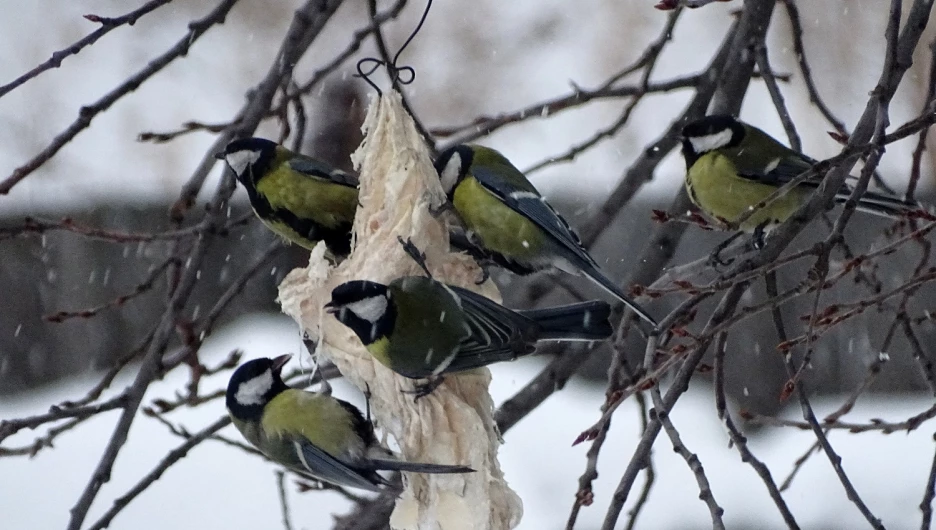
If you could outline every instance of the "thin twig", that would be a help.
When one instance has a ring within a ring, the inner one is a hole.
[[[591,505],[594,497],[592,484],[597,477],[598,458],[611,426],[608,410],[616,407],[623,402],[623,394],[626,387],[634,388],[641,376],[629,368],[626,356],[627,350],[624,346],[626,342],[629,329],[628,319],[622,319],[614,335],[613,354],[608,373],[609,380],[605,403],[602,407],[606,420],[592,428],[587,435],[582,435],[572,444],[574,445],[586,439],[593,440],[586,454],[586,468],[580,477],[575,499],[566,526],[567,530],[573,530],[582,507]],[[652,472],[648,471],[641,498],[645,502],[652,484]],[[656,348],[658,336],[652,335],[648,338],[645,355],[651,355]],[[648,453],[643,463],[646,469],[652,468],[652,456]],[[641,422],[644,430],[648,424],[644,410],[641,405]],[[630,519],[635,520],[642,502],[639,502]]]
[[[791,33],[794,51],[811,102],[818,108],[820,112],[839,134],[847,136],[848,134],[843,122],[835,116],[820,95],[814,81],[803,42],[803,29],[798,10],[795,0],[780,0],[786,9],[791,28]]]
[[[522,171],[528,174],[548,166],[565,161],[571,161],[578,155],[596,145],[602,140],[609,138],[617,133],[628,123],[633,112],[642,99],[647,95],[651,76],[661,53],[672,38],[672,32],[683,9],[677,9],[671,13],[659,36],[645,51],[642,57],[637,61],[642,71],[638,86],[640,91],[633,96],[615,122],[609,126],[598,131],[585,141],[572,147],[559,156],[551,157]],[[613,77],[605,83],[606,87],[617,80]]]
[[[728,334],[724,332],[716,336],[715,347],[715,362],[716,412],[725,424],[732,444],[739,453],[743,462],[749,464],[764,484],[772,500],[789,528],[798,528],[798,524],[781,493],[782,489],[777,486],[769,469],[763,462],[754,455],[747,443],[747,439],[736,425],[731,414],[727,409],[726,398],[724,390],[724,361],[726,353]]]
[[[873,418],[866,423],[857,423],[840,421],[823,421],[821,425],[824,429],[845,430],[851,433],[857,433],[873,431],[877,431],[883,434],[891,434],[897,432],[910,432],[918,428],[928,421],[936,417],[936,405],[901,421],[888,421],[878,418]],[[749,413],[744,418],[753,423],[778,427],[793,427],[803,430],[809,430],[814,427],[808,422],[800,420],[791,420]]]
[[[924,491],[923,499],[919,506],[922,512],[921,530],[928,530],[931,528],[932,514],[932,505],[934,497],[936,497],[936,454],[935,454],[932,462],[930,471]],[[936,439],[936,434],[933,438]]]
[[[280,505],[282,521],[285,530],[292,530],[292,526],[290,521],[290,517],[287,496],[285,489],[285,472],[281,470],[275,471],[277,488]]]
[[[171,292],[171,297],[148,346],[134,381],[125,391],[127,401],[110,439],[89,481],[72,510],[68,530],[79,530],[100,488],[109,480],[115,460],[126,440],[131,425],[149,384],[159,375],[162,357],[176,328],[180,315],[194,287],[202,261],[206,255],[210,239],[207,235],[223,226],[227,202],[234,190],[232,179],[222,179],[202,223],[205,230],[195,242]],[[287,32],[278,58],[267,77],[261,82],[253,97],[240,114],[244,117],[244,126],[255,126],[269,107],[280,80],[291,75],[292,68],[319,33],[341,2],[336,0],[322,2],[311,0],[298,9]],[[232,0],[225,0],[212,14],[191,26],[204,33],[210,22],[218,20],[233,6]]]
[[[175,60],[186,55],[192,46],[196,42],[214,25],[223,23],[226,16],[238,0],[223,0],[206,16],[189,24],[187,34],[168,50],[153,60],[145,67],[92,104],[84,106],[80,109],[78,118],[53,139],[51,143],[26,163],[16,168],[10,176],[0,182],[0,195],[8,194],[13,187],[58,153],[59,150],[90,125],[94,117],[107,110],[120,99],[137,89],[145,82]]]
[[[189,437],[184,443],[172,450],[148,473],[144,476],[125,494],[115,499],[112,505],[98,520],[88,527],[88,530],[102,530],[108,527],[114,518],[134,499],[160,478],[165,471],[187,455],[189,451],[231,423],[230,417],[224,416],[205,428]]]
[[[127,302],[150,291],[154,287],[155,283],[166,271],[169,267],[175,263],[171,257],[158,266],[152,269],[144,280],[136,285],[132,291],[128,293],[120,295],[102,304],[92,307],[75,311],[58,311],[44,316],[43,319],[50,322],[62,322],[68,319],[75,318],[90,318],[95,316],[105,309],[122,306]]]
[[[462,125],[431,128],[429,132],[437,137],[445,137],[448,139],[439,145],[440,150],[462,143],[467,143],[492,133],[502,127],[531,119],[552,116],[562,111],[578,107],[592,101],[602,99],[611,99],[634,96],[640,93],[663,93],[686,88],[694,88],[700,81],[700,75],[690,75],[665,81],[649,83],[648,87],[643,91],[640,86],[625,86],[614,88],[604,88],[591,91],[576,87],[572,93],[516,110],[492,116],[482,116]]]
[[[699,496],[706,504],[710,512],[714,529],[725,529],[723,518],[724,510],[716,501],[702,464],[698,456],[690,451],[682,441],[678,431],[672,422],[668,414],[662,414],[655,411],[664,409],[659,387],[654,387],[650,392],[654,405],[651,414],[656,413],[662,423],[664,429],[673,445],[673,450],[682,456],[695,477],[700,491]]]
[[[574,346],[568,346],[557,356],[525,386],[513,396],[502,403],[500,407],[495,411],[494,418],[500,432],[506,432],[555,392],[562,390],[577,370],[591,358],[596,349],[592,348],[582,352],[580,347]],[[547,348],[543,348],[543,352],[547,353]]]
[[[53,53],[50,58],[6,85],[0,86],[0,98],[6,94],[48,70],[60,67],[63,61],[70,56],[75,55],[87,47],[92,45],[109,32],[124,25],[132,25],[143,16],[172,1],[173,0],[151,0],[139,8],[122,16],[116,17],[102,17],[95,15],[84,15],[89,21],[101,23],[101,27],[67,47]]]
[[[913,152],[910,175],[905,196],[908,201],[912,201],[921,176],[922,156],[926,148],[928,134],[929,128],[920,131],[916,146]],[[929,45],[931,60],[929,67],[929,77],[926,94],[921,109],[921,114],[931,113],[934,109],[934,100],[936,100],[936,37]]]
[[[53,405],[48,413],[33,416],[20,419],[4,420],[0,421],[0,442],[24,428],[33,429],[46,423],[63,419],[87,418],[104,412],[122,407],[125,401],[123,395],[119,396],[98,404],[71,408],[64,408]]]
[[[633,506],[628,513],[628,520],[625,530],[634,530],[639,516],[646,505],[651,491],[655,483],[656,474],[652,452],[648,457],[647,465],[644,471],[644,483],[639,496]],[[638,393],[635,397],[640,418],[640,432],[643,432],[647,427],[649,420],[649,413],[647,401],[645,397],[645,393]]]
[[[772,72],[769,61],[767,49],[765,43],[760,43],[755,49],[757,64],[764,80],[770,96],[789,140],[791,149],[799,152],[802,151],[801,140],[794,125],[777,82]]]

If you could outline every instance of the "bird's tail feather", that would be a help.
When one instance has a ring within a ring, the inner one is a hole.
[[[913,217],[931,218],[933,216],[919,203],[908,201],[901,198],[870,192],[865,192],[861,197],[857,209],[864,212],[876,215],[890,218]],[[836,196],[836,201],[840,203],[846,202],[850,195],[850,190],[841,193]]]
[[[516,311],[524,316],[536,322],[540,329],[539,340],[575,340],[592,341],[608,339],[613,332],[609,319],[611,310],[608,303],[601,301],[588,301],[574,304],[542,309]]]
[[[597,285],[619,300],[632,310],[640,318],[644,320],[656,328],[658,324],[641,306],[629,297],[611,280],[595,267],[591,267],[586,269],[582,269],[582,274],[589,278]]]
[[[476,471],[466,466],[435,464],[407,462],[397,460],[379,459],[374,459],[372,462],[376,470],[401,471],[418,473],[439,474],[446,474],[469,473]]]

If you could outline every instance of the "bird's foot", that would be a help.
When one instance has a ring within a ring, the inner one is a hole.
[[[474,281],[475,285],[481,285],[485,283],[489,279],[490,275],[488,269],[484,265],[480,265],[481,275],[481,279]]]
[[[722,259],[720,253],[723,249],[717,249],[711,253],[708,258],[708,265],[713,268],[717,270],[730,265],[734,262],[734,258]]]
[[[765,247],[766,233],[765,227],[770,223],[766,220],[756,226],[753,233],[751,241],[751,246],[756,250],[760,250]]]
[[[708,264],[716,270],[729,265],[734,262],[734,258],[722,259],[720,254],[743,233],[737,232],[716,246],[709,255],[708,260]]]
[[[404,240],[401,236],[397,236],[398,240],[403,247],[405,252],[414,260],[425,273],[427,277],[432,278],[432,275],[427,266],[426,261],[426,256],[424,252],[420,251],[410,238]]]
[[[309,335],[304,333],[302,337],[302,341],[307,350],[310,356],[314,358],[317,347],[317,341],[312,339]]]
[[[370,400],[372,395],[369,386],[369,384],[365,382],[365,388],[364,393],[366,413],[366,418],[368,423],[372,422],[371,421],[371,415]]]
[[[435,218],[438,218],[444,214],[449,211],[453,211],[454,208],[451,202],[446,199],[441,205],[435,206],[430,204],[428,208],[429,213]]]
[[[429,395],[444,382],[444,376],[433,376],[428,378],[426,382],[422,383],[416,383],[413,390],[404,390],[401,392],[408,394],[414,394],[414,402],[418,401],[421,398]]]

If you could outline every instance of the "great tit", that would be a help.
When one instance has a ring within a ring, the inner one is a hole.
[[[395,279],[388,285],[362,280],[347,282],[336,287],[324,308],[355,333],[367,349],[378,361],[398,374],[413,379],[429,379],[427,384],[417,385],[416,395],[425,395],[441,383],[441,375],[480,367],[501,361],[508,361],[532,353],[537,341],[599,341],[609,338],[613,331],[609,323],[610,306],[600,300],[544,309],[517,311],[508,309],[481,295],[422,276],[409,276]]]
[[[470,467],[406,462],[396,460],[391,452],[379,445],[372,425],[354,405],[327,395],[289,388],[281,378],[281,370],[291,356],[285,355],[274,359],[262,358],[243,363],[232,375],[226,391],[226,405],[233,423],[245,438],[268,458],[302,475],[334,484],[378,491],[380,486],[390,483],[376,471],[385,470],[424,473],[461,473],[474,472]]]
[[[682,151],[687,167],[685,185],[691,201],[709,216],[720,221],[730,223],[772,194],[776,189],[811,168],[816,161],[785,146],[761,130],[727,115],[712,115],[687,124],[682,131]],[[746,232],[766,231],[785,221],[806,201],[821,182],[821,175],[804,182],[754,213],[740,224],[739,229]],[[887,217],[896,217],[922,211],[920,205],[880,193],[864,192],[857,209]],[[853,190],[846,185],[836,195],[837,202],[845,202]]]
[[[595,261],[582,246],[578,237],[565,220],[552,208],[523,174],[509,160],[496,150],[476,145],[458,145],[443,151],[434,163],[443,187],[452,206],[475,244],[490,254],[494,261],[515,273],[522,274],[554,268],[573,274],[584,275],[629,307],[641,318],[656,327],[657,323],[648,313],[602,272]]]
[[[291,151],[269,140],[258,138],[246,138],[233,141],[217,156],[225,160],[247,192],[254,212],[267,227],[288,240],[310,250],[322,239],[334,256],[346,256],[350,250],[351,231],[355,212],[358,205],[358,180],[356,176],[332,167],[320,161]]]

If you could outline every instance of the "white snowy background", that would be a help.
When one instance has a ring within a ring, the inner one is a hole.
[[[115,518],[111,528],[155,529],[170,528],[249,529],[282,527],[273,465],[210,439],[196,448]],[[604,389],[574,383],[555,395],[506,434],[500,457],[507,479],[524,501],[523,529],[563,529],[585,464],[586,444],[570,447],[576,436],[596,420]],[[63,528],[68,518],[68,511],[85,485],[118,413],[109,413],[88,422],[34,458],[0,458],[0,501],[6,529]],[[835,431],[829,436],[858,492],[889,529],[919,526],[919,505],[934,449],[931,427],[908,434],[848,434]],[[717,501],[724,507],[727,528],[784,528],[784,524],[759,477],[728,445],[728,436],[715,415],[711,388],[697,384],[678,404],[671,415],[686,445],[701,458]],[[639,521],[639,528],[710,528],[708,510],[698,498],[697,484],[683,460],[662,434],[653,452],[657,481]],[[817,454],[805,465],[784,497],[803,528],[860,528],[866,524],[856,508],[848,501],[825,455]],[[134,424],[110,482],[103,489],[88,519],[93,520],[182,441],[154,420],[140,416]],[[231,349],[242,347],[250,358],[300,351],[299,331],[288,317],[259,316],[219,331],[205,346],[203,359],[208,365],[221,361]],[[582,510],[578,529],[598,528],[615,487],[639,437],[639,423],[634,403],[620,407],[600,459],[594,506]],[[767,427],[750,439],[750,449],[770,467],[776,481],[781,482],[797,458],[815,441],[811,433]],[[298,493],[291,483],[287,490],[295,528],[327,528],[333,513],[343,513],[350,505],[335,493]],[[847,418],[858,423],[874,418],[904,419],[929,407],[929,399],[874,395],[865,398]],[[89,377],[3,403],[3,415],[15,417],[44,411],[49,404],[79,395],[94,379]],[[498,404],[520,389],[542,363],[534,359],[493,366],[492,396]],[[192,410],[181,410],[171,416],[193,432],[211,423],[225,412],[220,401]],[[148,398],[169,396],[186,381],[178,372],[151,387]],[[360,403],[360,394],[345,385],[336,385],[335,395]],[[838,407],[840,401],[815,400],[814,405],[820,417]],[[226,386],[220,375],[204,383],[205,391]],[[11,438],[11,443],[30,441],[29,431]],[[232,426],[220,433],[236,439],[239,435]],[[798,420],[795,409],[786,416]]]
[[[403,59],[418,70],[417,82],[409,89],[419,114],[429,126],[463,123],[480,114],[496,114],[571,92],[571,82],[590,88],[635,59],[660,30],[666,15],[651,8],[654,0],[485,0],[471,1],[437,0],[424,30]],[[0,211],[24,214],[112,201],[172,201],[212,140],[206,132],[161,146],[134,141],[138,132],[170,130],[191,119],[215,123],[228,120],[243,102],[244,92],[264,74],[295,6],[294,2],[243,2],[236,7],[224,25],[212,29],[190,52],[100,117],[50,162],[0,200]],[[94,101],[184,34],[187,22],[212,8],[211,1],[177,0],[130,27],[120,28],[74,58],[0,99],[0,177],[12,173],[77,116],[79,106]],[[245,529],[281,527],[273,466],[222,444],[208,440],[173,468],[111,523],[115,529],[210,528]],[[508,432],[500,457],[508,479],[525,503],[522,530],[563,528],[574,497],[588,444],[570,448],[573,439],[596,420],[604,389],[572,383]],[[820,88],[847,124],[860,114],[881,66],[886,3],[879,0],[801,2],[807,45]],[[114,411],[86,423],[34,458],[0,458],[0,528],[62,528],[117,419]],[[918,527],[923,490],[934,451],[931,425],[910,434],[831,434],[830,438],[859,493],[889,528]],[[689,449],[699,454],[729,528],[781,528],[784,524],[759,478],[737,455],[715,415],[711,388],[699,383],[681,400],[671,416]],[[86,12],[116,17],[141,3],[111,0],[0,0],[0,83],[7,82],[98,26],[81,18]],[[574,195],[583,206],[599,203],[641,148],[667,126],[687,99],[687,92],[646,98],[622,133],[570,164],[557,165],[532,176],[546,196]],[[623,103],[609,102],[505,128],[483,141],[503,151],[521,168],[563,151],[614,121]],[[687,466],[661,435],[654,451],[657,481],[637,526],[643,528],[705,528],[711,523]],[[784,496],[803,528],[857,528],[865,522],[846,497],[826,458],[814,454]],[[703,69],[741,0],[684,13],[652,79],[663,80]],[[248,358],[302,350],[297,329],[283,316],[257,315],[216,331],[201,352],[209,366],[235,348],[245,349]],[[155,421],[141,416],[89,516],[92,521],[180,441]],[[601,456],[594,505],[582,511],[578,528],[597,528],[640,432],[633,403],[619,410]],[[814,438],[810,433],[766,427],[750,437],[750,446],[780,481]],[[346,2],[300,66],[300,81],[346,46],[349,30],[365,25],[363,2]],[[795,76],[785,93],[808,154],[822,159],[838,149]],[[80,395],[99,375],[87,373],[53,387],[0,400],[0,419],[42,413],[52,404]],[[322,529],[349,505],[335,494],[300,494],[288,487],[294,527]],[[847,418],[855,423],[878,417],[899,421],[931,406],[932,398],[873,394],[864,397]],[[494,367],[493,395],[498,404],[521,388],[543,362],[532,359]],[[762,84],[753,82],[741,117],[783,138],[782,131]],[[912,71],[891,110],[893,124],[913,117],[926,82],[925,68]],[[786,21],[777,20],[768,39],[774,70],[796,72]],[[683,163],[675,154],[658,168],[655,180],[641,193],[669,196],[681,182]],[[222,402],[171,415],[193,432],[224,414]],[[881,171],[899,188],[912,143],[890,146]],[[388,32],[392,49],[399,45],[417,20],[422,5],[414,2]],[[183,373],[174,373],[151,387],[146,398],[168,397],[183,384]],[[835,409],[842,399],[815,400],[818,417]],[[35,433],[23,431],[6,442],[13,445],[30,442]],[[339,396],[359,400],[354,390],[338,385]],[[226,385],[221,376],[211,379],[205,390]]]

